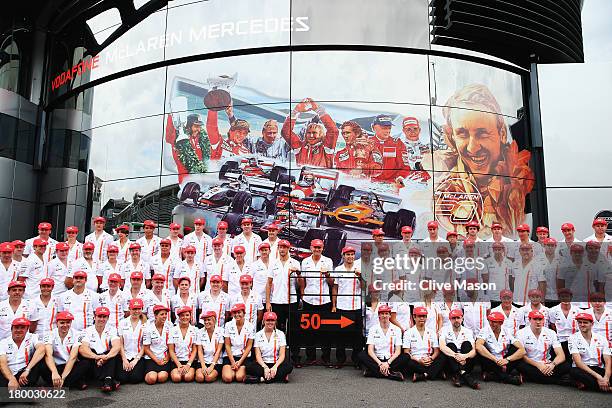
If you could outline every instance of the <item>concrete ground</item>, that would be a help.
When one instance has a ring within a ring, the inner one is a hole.
[[[382,379],[364,378],[359,371],[349,367],[338,370],[321,367],[308,367],[300,369],[295,369],[288,384],[255,385],[214,383],[210,384],[165,384],[152,386],[141,385],[124,385],[116,392],[106,395],[96,389],[81,391],[69,391],[65,400],[39,402],[34,405],[82,408],[111,407],[136,408],[171,407],[275,407],[279,406],[296,407],[428,407],[555,407],[612,407],[612,393],[580,392],[573,388],[532,384],[516,386],[493,383],[482,383],[479,392],[465,387],[457,389],[448,382],[436,381],[414,384],[408,381],[402,383]]]

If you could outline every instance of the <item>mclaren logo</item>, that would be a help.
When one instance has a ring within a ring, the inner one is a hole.
[[[465,179],[455,178],[448,181],[444,186],[453,185],[463,185],[468,184],[471,188],[472,192],[456,191],[446,191],[442,189],[446,187],[438,187],[434,193],[435,201],[435,215],[437,220],[444,225],[449,221],[453,224],[466,224],[473,220],[479,221],[482,217],[482,213],[483,202],[482,195],[474,184]]]

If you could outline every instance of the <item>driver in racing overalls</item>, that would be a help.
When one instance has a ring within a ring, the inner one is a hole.
[[[372,161],[372,144],[369,143],[367,136],[357,122],[351,121],[346,121],[340,126],[340,130],[346,144],[344,148],[336,152],[334,159],[334,168],[347,173],[355,177],[366,177],[370,176],[374,165]]]
[[[228,106],[225,110],[230,123],[230,128],[228,132],[227,138],[223,138],[220,133],[218,127],[218,111],[209,110],[207,116],[206,130],[209,138],[212,150],[211,159],[216,160],[229,158],[246,155],[252,153],[252,147],[248,137],[250,130],[249,123],[244,120],[235,118],[233,114],[233,106]]]
[[[335,123],[328,113],[325,112],[324,108],[311,99],[307,98],[296,105],[290,115],[286,118],[281,131],[282,136],[292,149],[298,165],[309,165],[321,167],[331,168],[333,164],[333,155],[338,136],[338,130]],[[307,125],[305,136],[303,141],[293,130],[300,113],[311,111],[316,113],[323,126],[319,123],[311,123]]]
[[[372,154],[372,160],[381,170],[375,172],[374,181],[393,183],[401,186],[404,179],[410,174],[410,170],[406,148],[402,141],[391,136],[392,118],[388,115],[382,114],[377,116],[372,123],[372,129],[375,134],[369,140],[373,147]]]
[[[420,142],[420,135],[421,129],[418,119],[414,117],[404,117],[402,124],[402,130],[405,136],[408,162],[409,166],[413,171],[410,178],[425,182],[431,178],[430,174],[423,168],[422,162],[426,155],[431,153],[430,145]]]

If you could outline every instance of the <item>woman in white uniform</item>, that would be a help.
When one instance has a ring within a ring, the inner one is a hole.
[[[193,309],[188,306],[184,306],[177,310],[178,320],[177,324],[171,329],[168,344],[169,354],[172,364],[171,379],[174,383],[183,382],[192,382],[195,377],[195,372],[197,363],[196,359],[197,353],[196,343],[197,329],[191,324]]]
[[[143,312],[144,306],[143,300],[139,298],[129,300],[129,316],[123,319],[119,322],[118,333],[121,340],[121,347],[120,354],[122,362],[121,366],[117,369],[117,379],[122,383],[130,383],[135,384],[143,381],[145,374],[145,366],[143,340],[143,334],[147,320],[146,316]]]
[[[199,330],[196,342],[198,351],[198,358],[200,366],[196,371],[195,381],[199,383],[205,382],[209,383],[215,381],[222,370],[221,358],[224,345],[224,337],[223,328],[217,326],[216,321],[216,314],[213,310],[208,310],[200,316],[204,323],[204,327]]]
[[[169,308],[162,305],[155,305],[154,311],[155,320],[147,324],[143,334],[143,345],[145,356],[145,382],[150,385],[157,383],[163,383],[167,381],[170,369],[170,363],[168,353],[168,347],[169,333],[172,326],[168,319]]]
[[[231,311],[233,319],[225,324],[225,351],[227,355],[223,359],[222,379],[225,383],[238,382],[244,382],[246,375],[246,365],[247,361],[250,357],[255,332],[254,326],[245,320],[245,304],[237,304],[232,307]]]

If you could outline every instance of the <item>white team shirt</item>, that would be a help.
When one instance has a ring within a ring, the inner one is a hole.
[[[464,318],[463,325],[471,330],[476,335],[485,327],[490,326],[487,317],[487,310],[491,310],[491,305],[489,301],[484,302],[463,302],[462,307],[464,314]]]
[[[330,290],[325,276],[320,271],[325,268],[330,274],[333,272],[333,263],[331,259],[323,256],[317,261],[315,262],[311,255],[303,260],[301,265],[302,275],[305,279],[304,298],[303,297],[304,302],[314,305],[321,305],[329,303],[331,301],[329,296]]]
[[[95,259],[90,263],[84,258],[82,257],[71,263],[69,271],[67,275],[71,279],[76,271],[82,271],[86,272],[87,276],[86,284],[86,288],[95,292],[97,292],[98,288],[98,284],[99,264]]]
[[[528,315],[530,311],[535,310],[529,301],[528,303],[518,309],[517,318],[519,325],[524,326],[529,326],[529,320]],[[550,311],[547,307],[542,304],[536,309],[541,312],[544,316],[544,327],[548,327],[550,323]]]
[[[547,258],[545,254],[541,257],[541,261],[544,269],[544,273],[546,280],[546,290],[545,299],[550,300],[558,300],[557,287],[557,280],[559,277],[560,269],[559,260],[556,255],[552,260],[552,261]]]
[[[185,248],[190,245],[196,247],[195,261],[201,264],[207,256],[212,255],[212,238],[207,234],[203,232],[199,238],[194,231],[186,235],[183,240],[182,244],[182,248]]]
[[[596,366],[601,368],[605,368],[604,356],[610,356],[611,352],[607,341],[604,337],[592,332],[590,343],[586,340],[581,331],[570,335],[568,342],[569,354],[579,354],[582,359],[582,362],[588,366]],[[575,363],[572,358],[572,366],[576,367]]]
[[[88,344],[92,351],[98,354],[104,354],[111,350],[113,340],[119,340],[119,338],[116,327],[110,324],[106,324],[101,334],[96,329],[95,324],[85,329],[84,335],[81,341],[82,344]]]
[[[161,359],[165,356],[167,356],[168,348],[167,346],[172,325],[167,320],[164,324],[160,333],[157,329],[153,320],[146,323],[143,333],[143,345],[149,345],[151,351],[155,356],[156,358]],[[151,359],[146,353],[144,357],[146,359]]]
[[[222,276],[222,281],[227,281],[228,285],[228,294],[230,298],[236,296],[240,293],[240,284],[239,280],[241,275],[247,275],[252,276],[251,267],[245,262],[240,270],[240,266],[233,259],[228,265],[227,273]]]
[[[206,364],[210,364],[213,362],[213,358],[219,344],[224,344],[224,332],[223,328],[218,326],[214,328],[214,331],[210,337],[205,327],[199,329],[196,340],[196,344],[201,345],[203,353],[204,361]],[[219,358],[220,359],[223,353],[220,353]]]
[[[258,318],[258,311],[263,311],[263,304],[259,296],[251,291],[245,300],[241,292],[238,294],[230,298],[230,308],[237,304],[241,303],[245,304],[245,320],[252,324],[253,326],[257,326]]]
[[[220,275],[223,280],[224,275],[227,275],[228,271],[231,267],[231,264],[235,262],[231,256],[224,254],[218,259],[215,258],[214,254],[205,258],[203,265],[204,269],[206,273],[206,281],[205,290],[208,291],[210,290],[210,278],[214,275]]]
[[[605,308],[598,320],[592,307],[584,312],[592,315],[594,319],[593,332],[602,336],[608,339],[609,345],[612,348],[612,309]]]
[[[551,362],[551,351],[555,348],[562,347],[555,332],[550,329],[543,327],[539,337],[536,337],[529,325],[518,331],[516,337],[525,347],[527,357],[535,361],[542,362]]]
[[[275,329],[268,340],[264,328],[255,334],[254,347],[258,348],[260,351],[262,359],[266,364],[275,364],[279,357],[280,349],[287,346],[285,334],[281,330]]]
[[[71,266],[71,261],[67,259],[67,263],[65,264],[58,258],[54,258],[47,266],[47,277],[54,279],[55,284],[52,291],[53,295],[57,296],[63,293],[69,289],[65,285],[65,280],[70,270]]]
[[[58,242],[54,239],[50,237],[46,239],[47,243],[46,249],[43,258],[44,262],[46,263],[50,262],[55,255],[55,246]],[[33,242],[37,239],[43,239],[39,236],[34,237],[30,238],[25,241],[25,245],[23,253],[24,256],[29,257],[29,255],[33,253]]]
[[[401,331],[397,326],[390,324],[385,333],[380,324],[376,324],[369,330],[366,344],[374,346],[374,352],[377,357],[382,360],[387,360],[392,357],[398,347],[402,348],[402,335]]]
[[[78,241],[74,241],[76,242],[70,247],[69,245],[68,260],[70,262],[74,261],[78,259],[82,256],[82,246],[83,244]],[[66,243],[70,244],[66,241]]]
[[[296,288],[297,286],[297,276],[294,272],[293,276],[289,276],[289,271],[291,267],[299,271],[300,265],[298,261],[292,258],[287,259],[284,263],[281,259],[277,260],[272,266],[269,273],[268,278],[272,278],[272,283],[270,299],[270,303],[279,304],[287,304],[297,302]]]
[[[38,317],[38,323],[36,328],[36,332],[42,340],[43,335],[53,330],[56,325],[55,319],[58,309],[56,296],[51,295],[51,297],[46,306],[43,303],[39,295],[37,298],[29,300],[32,308],[36,308],[36,314]]]
[[[338,286],[337,293],[337,298],[336,305],[337,309],[350,311],[360,309],[361,307],[361,281],[355,274],[355,272],[361,272],[361,263],[359,260],[354,262],[352,267],[347,269],[346,265],[343,264],[336,268],[332,275],[334,278],[334,284]]]
[[[67,291],[60,295],[58,299],[58,311],[67,311],[73,314],[74,320],[71,327],[79,331],[83,330],[93,324],[94,311],[99,306],[97,293],[86,288],[81,294],[76,294],[73,289]]]
[[[151,267],[155,274],[162,274],[165,278],[164,289],[172,295],[174,295],[176,292],[173,281],[175,274],[176,265],[181,262],[179,258],[173,257],[172,253],[166,260],[162,260],[161,253],[153,257],[151,263]]]
[[[70,357],[70,354],[73,348],[80,346],[80,335],[72,326],[62,341],[57,328],[55,328],[46,334],[43,341],[45,345],[52,345],[53,351],[53,357],[56,365],[61,365],[66,364]]]
[[[97,237],[95,231],[85,237],[85,243],[90,242],[94,244],[95,246],[93,257],[93,259],[100,263],[106,261],[107,257],[107,253],[106,253],[108,245],[112,244],[114,241],[113,237],[108,233],[104,231]]]
[[[187,306],[192,308],[191,319],[191,323],[195,324],[196,320],[196,316],[197,296],[190,292],[186,301],[182,299],[179,293],[178,293],[171,298],[171,304],[172,310],[175,316],[176,320],[178,320],[178,316],[177,312],[179,308]]]
[[[517,341],[513,334],[506,328],[502,326],[498,337],[496,338],[494,333],[490,326],[485,326],[477,336],[477,339],[484,339],[484,344],[488,351],[497,359],[503,358],[510,346]]]
[[[110,312],[109,320],[108,320],[107,324],[111,324],[113,327],[118,328],[120,322],[124,317],[124,313],[130,309],[125,309],[125,293],[118,289],[114,296],[111,296],[109,291],[106,291],[100,294],[99,295],[98,302],[100,306],[103,306],[108,308]]]
[[[243,232],[234,238],[232,242],[232,254],[235,247],[238,246],[245,246],[245,263],[250,264],[255,261],[258,257],[258,251],[259,245],[263,242],[260,236],[254,233],[253,232],[248,240],[245,236]]]
[[[32,304],[30,300],[22,299],[20,304],[14,312],[9,303],[9,299],[0,302],[0,339],[4,339],[11,336],[11,326],[14,319],[18,317],[24,317],[31,321],[38,321],[37,308]]]
[[[416,326],[413,327],[405,331],[403,335],[403,348],[408,349],[412,357],[419,358],[432,355],[434,349],[439,347],[438,337],[436,332],[426,327],[424,329],[423,335],[420,334]]]
[[[232,320],[225,324],[224,331],[224,337],[230,339],[231,345],[231,349],[232,355],[238,357],[242,356],[247,344],[249,339],[254,339],[255,331],[255,327],[250,323],[245,321],[241,330],[238,330],[235,320]]]
[[[134,263],[130,257],[126,262],[121,265],[121,273],[120,273],[125,280],[123,291],[129,291],[131,287],[131,281],[130,277],[132,272],[139,271],[143,273],[143,286],[145,281],[151,279],[150,265],[141,258],[139,260],[137,263]]]
[[[458,333],[454,332],[452,325],[441,328],[439,337],[439,341],[444,340],[446,345],[453,343],[459,350],[463,342],[468,341],[474,345],[474,338],[473,331],[468,328],[462,325]]]
[[[130,260],[129,247],[132,243],[132,241],[128,239],[127,239],[125,243],[122,245],[119,239],[113,242],[114,245],[118,247],[119,251],[118,252],[117,258],[117,262],[122,264]]]
[[[174,344],[174,350],[178,360],[182,362],[188,361],[194,345],[196,345],[197,334],[197,330],[193,325],[189,325],[184,337],[180,327],[177,325],[171,328],[169,337],[168,344]]]
[[[560,305],[554,306],[549,311],[549,319],[550,323],[555,325],[556,332],[560,342],[566,342],[570,336],[578,331],[578,327],[575,316],[582,311],[576,306],[572,304],[566,317]]]
[[[12,336],[4,338],[0,341],[0,356],[6,355],[8,367],[13,375],[17,374],[21,370],[26,367],[28,363],[31,359],[38,345],[42,344],[38,336],[34,334],[27,332],[20,346],[18,346],[13,340]]]
[[[268,277],[272,266],[274,261],[271,257],[267,266],[266,266],[260,258],[250,266],[250,273],[253,278],[253,282],[252,291],[256,293],[259,297],[261,299],[265,300],[265,294]]]
[[[8,268],[4,266],[4,264],[0,262],[0,301],[8,300],[8,284],[12,281],[16,281],[18,277],[20,270],[20,263],[12,260]]]
[[[205,272],[201,266],[201,263],[194,261],[192,265],[190,265],[184,260],[179,263],[176,267],[175,272],[175,278],[178,279],[182,277],[188,277],[190,280],[190,293],[194,295],[195,298],[200,291],[200,279],[205,278]],[[178,294],[178,287],[177,292]]]
[[[268,243],[270,246],[270,253],[269,258],[270,262],[277,260],[279,256],[278,251],[278,244],[281,240],[277,238],[274,242],[272,242],[268,239],[270,238],[266,238],[262,243]]]
[[[177,259],[181,259],[181,250],[183,246],[183,239],[179,237],[177,237],[174,241],[170,236],[166,237],[171,241],[170,256],[172,258]]]
[[[21,262],[21,269],[18,277],[25,277],[26,288],[24,296],[25,299],[35,299],[40,293],[40,281],[47,276],[47,262],[42,261],[37,255],[33,254]]]
[[[136,325],[132,327],[131,317],[128,317],[120,320],[118,328],[118,335],[123,339],[123,347],[125,351],[126,357],[129,361],[135,358],[142,350],[144,331],[147,323],[142,324],[142,320],[138,319]]]
[[[155,235],[148,241],[144,235],[135,241],[141,246],[141,257],[144,262],[149,266],[150,264],[151,258],[157,254],[159,250],[159,245],[161,240],[158,236]],[[147,276],[146,270],[142,272]]]
[[[499,292],[505,289],[509,289],[509,278],[511,275],[513,267],[512,262],[510,259],[504,256],[500,263],[493,257],[485,259],[486,271],[488,274],[489,284],[495,284],[495,289],[491,288],[487,293],[488,297],[495,300],[499,299]]]
[[[445,300],[440,302],[435,302],[436,305],[439,311],[442,316],[443,321],[441,327],[450,326],[451,322],[450,323],[449,315],[450,311],[455,310],[462,310],[462,303],[453,301],[450,306],[446,304]]]
[[[197,300],[198,309],[202,311],[202,313],[209,311],[214,311],[217,315],[217,327],[223,328],[225,324],[225,318],[226,312],[229,308],[229,295],[225,292],[221,291],[215,297],[211,291],[203,291],[199,293]],[[203,318],[199,320],[203,325]]]
[[[110,264],[108,260],[99,266],[98,272],[98,276],[102,276],[102,282],[100,286],[100,290],[109,290],[108,282],[108,278],[111,274],[115,273],[119,274],[124,281],[126,277],[122,275],[123,271],[121,265],[118,260],[114,267]]]
[[[169,293],[164,290],[161,295],[161,298],[156,295],[152,290],[147,290],[143,297],[144,297],[143,301],[145,305],[146,310],[143,310],[149,320],[154,320],[154,314],[153,310],[155,305],[162,305],[167,307],[171,310],[171,303],[172,297]]]
[[[514,303],[522,305],[528,302],[528,292],[533,289],[537,289],[539,282],[546,280],[541,262],[538,261],[538,258],[534,257],[527,265],[523,266],[522,261],[520,258],[513,263],[512,275],[514,279],[514,288],[513,292],[514,296]]]

